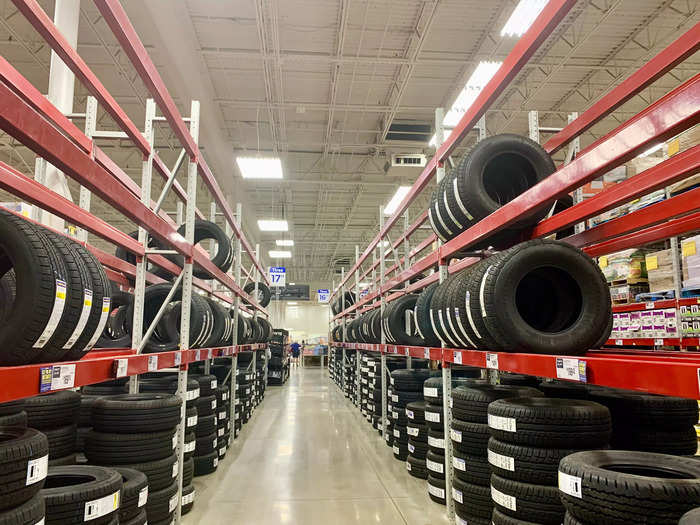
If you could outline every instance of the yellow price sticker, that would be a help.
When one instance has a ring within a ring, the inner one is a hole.
[[[689,256],[697,254],[696,253],[696,246],[694,241],[687,241],[682,243],[682,255],[685,257]]]
[[[603,256],[599,257],[599,266],[602,268],[604,268],[608,266],[608,259],[606,256]]]
[[[674,155],[679,152],[680,148],[680,143],[679,139],[674,139],[668,143],[667,150],[668,157]]]
[[[658,257],[656,256],[646,256],[646,264],[647,270],[653,270],[658,269]]]

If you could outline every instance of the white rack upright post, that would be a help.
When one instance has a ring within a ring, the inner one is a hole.
[[[360,397],[361,390],[360,377],[361,373],[360,356],[360,351],[356,349],[355,353],[356,363],[355,362],[356,372],[355,382],[356,388],[356,404],[359,408],[361,406]],[[355,296],[356,302],[359,301],[360,296],[359,267],[355,273]],[[355,244],[355,263],[357,264],[360,255],[359,246]],[[358,314],[356,310],[356,318]]]
[[[387,392],[386,363],[386,353],[382,350],[380,356],[381,392],[381,410],[380,421],[383,439],[386,439],[387,433]],[[380,298],[380,319],[384,319],[385,305],[385,299],[384,295],[381,291],[381,287],[384,279],[385,269],[385,251],[382,245],[383,239],[380,233],[378,245],[379,245],[380,271],[378,287]],[[384,206],[380,204],[379,211],[379,229],[381,233],[384,226]],[[386,336],[384,328],[384,322],[380,323],[381,329],[381,345],[386,344]]]
[[[96,130],[97,116],[97,111],[98,107],[96,98],[92,96],[88,95],[86,101],[85,122],[84,126],[85,134],[90,140],[92,138]],[[81,185],[79,195],[79,206],[83,209],[89,212],[91,205],[91,193],[89,189]],[[77,234],[78,241],[87,242],[88,238],[88,231],[82,228],[79,228]]]
[[[238,352],[238,329],[240,310],[240,297],[237,293],[234,300],[234,311],[232,333],[232,339],[233,353],[231,359],[230,394],[229,398],[231,401],[229,419],[232,425],[232,431],[235,440],[236,408],[236,392],[237,374]],[[234,265],[235,279],[236,283],[241,283],[241,272],[243,256],[242,251],[242,241],[237,237],[235,244],[235,254]],[[235,221],[240,230],[242,219],[242,204],[237,202],[236,206]]]

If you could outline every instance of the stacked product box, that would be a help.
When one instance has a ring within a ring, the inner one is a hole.
[[[680,306],[680,318],[681,332],[683,336],[692,337],[700,337],[700,304],[693,304],[695,305]]]
[[[613,314],[613,326],[611,335],[611,339],[662,338],[679,338],[677,312],[673,307],[667,309],[651,309],[639,311],[616,313]]]

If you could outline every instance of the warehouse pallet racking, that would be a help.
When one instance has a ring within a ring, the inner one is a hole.
[[[119,1],[97,0],[96,5],[153,98],[147,99],[144,133],[139,130],[35,0],[15,0],[14,4],[89,92],[85,112],[64,115],[6,60],[0,57],[0,128],[37,154],[34,181],[5,163],[0,163],[0,187],[37,207],[30,220],[39,220],[45,212],[54,214],[79,227],[78,238],[102,263],[110,280],[125,288],[133,288],[135,308],[131,349],[93,350],[80,361],[42,364],[0,368],[0,403],[44,392],[77,387],[125,376],[130,376],[130,392],[138,392],[138,374],[162,370],[178,370],[178,395],[185,401],[188,364],[205,361],[205,373],[209,372],[210,360],[216,357],[230,357],[232,370],[237,370],[238,352],[265,349],[267,344],[237,345],[239,311],[254,316],[267,315],[267,311],[243,291],[246,282],[252,279],[256,298],[258,280],[269,281],[258,258],[258,246],[254,249],[243,233],[241,225],[242,207],[238,204],[235,213],[230,207],[198,146],[199,123],[199,102],[192,100],[189,118],[182,117],[139,37]],[[166,281],[146,270],[149,262],[177,276],[173,287],[182,286],[181,341],[179,350],[154,354],[141,354],[142,350],[162,311],[145,334],[141,333],[145,285]],[[229,305],[234,310],[232,346],[189,350],[189,307],[193,287]],[[207,253],[193,244],[195,218],[206,218],[196,207],[197,182],[201,177],[213,198],[209,212],[209,219],[215,222],[218,211],[224,216],[226,235],[235,236],[234,269],[225,274],[211,262]],[[127,139],[143,157],[141,184],[137,184],[96,145],[94,139]],[[137,240],[90,213],[90,198],[93,193],[139,226]],[[79,206],[60,196],[44,186],[47,161],[81,184]],[[154,139],[159,123],[166,123],[182,145],[180,156],[172,169],[167,168],[154,149]],[[134,255],[137,263],[131,264],[88,244],[88,232]],[[165,196],[172,189],[179,199],[177,224],[161,209]],[[110,115],[121,131],[96,130],[98,104]],[[179,479],[178,500],[182,493],[182,474],[185,425],[183,420],[178,435]],[[155,203],[150,197],[153,168],[166,181],[161,194]],[[193,277],[193,263],[205,270],[213,281]],[[186,164],[187,182],[184,188],[176,181],[177,171]],[[163,255],[181,254],[185,262],[182,269]],[[168,249],[154,249],[147,247],[150,234]],[[230,399],[235,400],[236,374],[230,374]],[[84,133],[72,121],[77,119],[85,120]],[[176,232],[179,223],[187,226],[184,237]],[[244,253],[253,265],[248,270],[243,264]],[[230,422],[234,420],[235,403],[231,402]],[[180,521],[180,505],[176,506],[176,522]],[[251,364],[255,370],[255,352]]]
[[[537,130],[537,121],[531,117],[531,131],[556,131],[543,146],[550,155],[568,146],[566,160],[555,173],[448,242],[442,244],[433,234],[410,250],[409,239],[428,219],[425,211],[410,225],[407,210],[434,177],[441,181],[451,153],[470,131],[476,128],[483,139],[483,119],[487,110],[577,2],[569,0],[551,0],[516,45],[443,143],[442,109],[436,109],[437,150],[394,213],[385,221],[382,207],[379,211],[379,232],[360,255],[357,247],[354,266],[347,272],[343,269],[339,286],[333,286],[331,301],[352,289],[359,300],[330,319],[344,326],[349,318],[376,308],[383,310],[389,301],[421,289],[477,262],[479,258],[467,256],[450,265],[464,250],[513,223],[530,211],[549,206],[558,197],[568,193],[700,122],[700,73],[688,80],[580,152],[576,139],[585,131],[700,49],[700,23],[695,25],[580,115],[570,115],[569,124],[560,130]],[[482,368],[493,379],[497,370],[694,398],[700,398],[700,354],[687,352],[644,351],[631,349],[594,349],[579,357],[406,346],[387,344],[383,326],[381,344],[345,343],[345,329],[340,345],[345,363],[347,349],[381,353],[382,386],[382,429],[386,434],[386,355],[406,356],[409,369],[412,357],[440,361],[443,375],[443,400],[451,397],[451,366],[468,365]],[[530,233],[530,238],[544,237],[576,224],[576,233],[564,240],[596,257],[700,229],[700,189],[691,190],[586,230],[578,225],[603,212],[693,175],[700,170],[700,145],[696,145],[586,200],[576,199],[573,207],[539,222]],[[680,338],[676,340],[610,340],[609,345],[698,346],[697,338]],[[449,517],[455,519],[450,468],[446,470],[446,489]],[[389,232],[403,217],[404,231],[392,242]],[[371,290],[361,299],[359,282],[369,275]],[[663,307],[674,308],[690,303],[697,304],[697,299],[677,299]],[[450,440],[445,440],[446,465],[452,465],[452,445]],[[649,303],[616,307],[617,311],[651,308]],[[451,411],[445,410],[445,435],[449,435]],[[437,271],[412,283],[408,281],[433,268]],[[386,254],[391,253],[396,263],[386,270]],[[431,247],[429,254],[417,257]]]

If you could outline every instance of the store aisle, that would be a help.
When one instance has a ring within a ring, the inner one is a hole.
[[[426,482],[412,477],[405,471],[405,463],[394,459],[390,449],[327,377],[327,370],[294,368],[287,384],[282,387],[268,387],[265,399],[228,452],[215,474],[194,479],[197,497],[193,510],[183,520],[186,525],[204,524],[209,525],[337,525],[379,523],[383,525],[438,525],[448,523],[444,507],[433,502],[428,498]]]

